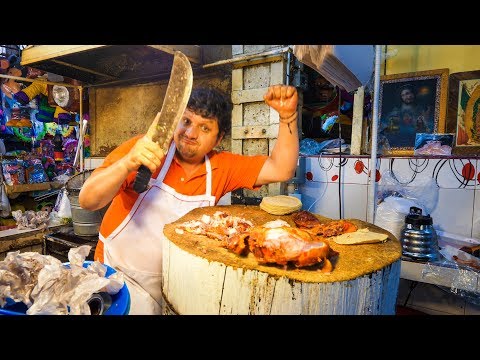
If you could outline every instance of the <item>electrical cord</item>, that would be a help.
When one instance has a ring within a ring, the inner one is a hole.
[[[409,299],[413,291],[416,287],[418,284],[418,282],[416,281],[412,281],[411,285],[410,283],[410,288],[405,301],[403,305],[405,307],[406,307]]]

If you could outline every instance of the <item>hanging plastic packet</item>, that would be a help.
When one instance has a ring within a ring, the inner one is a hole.
[[[326,118],[322,126],[322,130],[326,133],[330,133],[331,130],[333,126],[337,121],[338,117],[338,115],[333,115],[331,116]]]
[[[8,198],[7,193],[5,186],[5,183],[2,182],[0,185],[0,217],[5,218],[10,216],[11,214],[11,206]]]
[[[61,218],[65,218],[69,219],[72,218],[71,208],[70,206],[70,202],[67,195],[67,191],[65,187],[58,195],[56,203],[54,208],[57,212],[57,215]]]

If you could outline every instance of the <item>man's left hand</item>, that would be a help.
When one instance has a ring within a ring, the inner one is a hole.
[[[287,118],[297,111],[298,98],[298,94],[296,88],[292,86],[284,85],[275,85],[269,87],[264,97],[266,104],[270,106],[278,112],[281,118]]]

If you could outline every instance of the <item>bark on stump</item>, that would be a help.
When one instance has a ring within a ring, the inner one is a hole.
[[[295,226],[290,215],[277,216],[268,214],[257,206],[232,205],[197,208],[164,228],[163,284],[162,288],[166,305],[165,314],[245,314],[266,315],[270,314],[355,315],[394,315],[400,276],[401,252],[401,243],[390,233],[374,225],[359,220],[349,219],[361,228],[368,227],[373,231],[387,233],[389,237],[386,243],[354,245],[339,245],[333,242],[329,245],[340,254],[332,261],[334,268],[330,274],[321,273],[319,268],[284,269],[280,266],[259,265],[252,253],[245,257],[239,256],[219,246],[219,241],[199,235],[186,234],[180,235],[175,232],[175,226],[186,221],[199,219],[203,214],[212,215],[218,210],[225,211],[232,215],[246,218],[256,225],[261,225],[268,221],[282,219]],[[319,220],[331,220],[318,215]]]

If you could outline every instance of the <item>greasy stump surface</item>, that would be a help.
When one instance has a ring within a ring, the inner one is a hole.
[[[279,219],[286,221],[292,226],[296,227],[290,214],[286,215],[272,215],[262,210],[258,206],[246,205],[228,205],[199,208],[193,210],[173,223],[165,225],[164,233],[167,238],[180,248],[189,253],[204,258],[209,261],[219,262],[234,268],[240,268],[264,272],[276,277],[287,277],[295,281],[318,283],[344,281],[355,279],[364,275],[378,271],[400,259],[402,250],[400,241],[389,232],[372,224],[356,219],[346,219],[357,225],[358,229],[367,227],[372,231],[388,234],[388,238],[385,243],[349,245],[339,245],[332,241],[328,244],[340,254],[330,259],[333,265],[332,273],[321,273],[322,264],[298,269],[294,266],[284,267],[280,265],[263,265],[258,263],[254,255],[250,253],[246,256],[240,256],[220,246],[220,242],[203,235],[185,233],[181,235],[175,232],[176,225],[191,220],[199,220],[203,214],[212,216],[216,211],[224,211],[233,216],[241,217],[251,221],[255,225],[262,225],[267,222]],[[332,219],[315,214],[322,221],[331,221]]]

